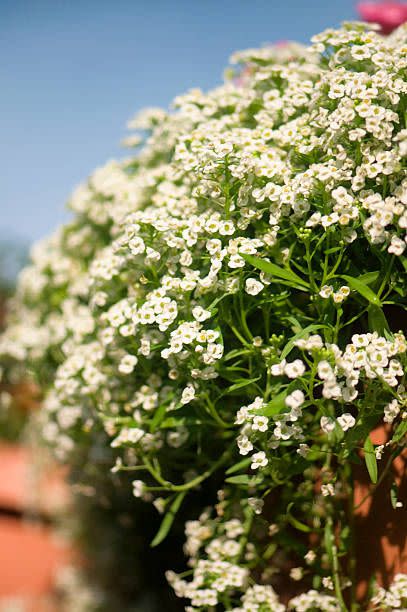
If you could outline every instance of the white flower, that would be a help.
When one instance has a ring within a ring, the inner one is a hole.
[[[385,423],[392,423],[398,415],[400,411],[400,407],[398,403],[397,399],[393,399],[389,404],[385,406],[384,411],[384,417],[383,419]]]
[[[268,418],[264,416],[257,416],[257,415],[253,417],[252,430],[255,431],[265,432],[268,428]]]
[[[303,568],[301,567],[295,567],[290,570],[290,577],[295,581],[300,581],[303,577]]]
[[[251,465],[251,469],[255,470],[259,468],[260,467],[264,467],[268,464],[268,460],[264,451],[260,451],[258,452],[253,454],[251,458],[252,462]]]
[[[406,247],[406,243],[397,236],[393,236],[391,240],[390,246],[388,248],[388,252],[394,254],[398,256],[402,255]]]
[[[284,373],[284,369],[286,365],[286,360],[283,360],[282,362],[275,364],[273,364],[270,368],[270,373],[274,376],[280,376]]]
[[[243,435],[242,435],[237,438],[237,442],[239,450],[239,453],[244,456],[246,455],[253,450],[253,445],[247,436]]]
[[[143,481],[139,480],[134,480],[132,483],[134,497],[139,498],[141,498],[145,490],[145,484]]]
[[[303,362],[299,359],[298,359],[290,363],[287,363],[284,368],[284,372],[289,378],[294,379],[299,377],[303,375],[305,371],[305,366]]]
[[[228,538],[235,539],[237,538],[244,533],[245,530],[243,525],[241,521],[237,519],[231,519],[224,524],[226,534]]]
[[[331,418],[330,417],[322,416],[320,420],[320,422],[321,428],[323,432],[328,434],[332,432],[335,428],[335,421]]]
[[[262,283],[254,278],[248,278],[245,282],[245,290],[247,294],[254,296],[258,295],[262,290],[264,287],[263,283]]]
[[[331,576],[327,577],[323,577],[322,582],[324,587],[328,589],[329,590],[334,590],[334,584]]]
[[[319,295],[325,299],[330,297],[333,293],[333,287],[330,285],[324,285],[319,292]]]
[[[330,483],[326,484],[322,484],[321,487],[321,492],[323,496],[333,496],[335,495],[335,491],[334,486]]]
[[[333,371],[331,366],[328,361],[324,360],[323,360],[318,363],[317,369],[318,375],[318,377],[322,380],[326,380],[332,378],[333,374]]]
[[[339,218],[338,214],[334,212],[328,215],[323,215],[321,218],[321,223],[324,228],[326,228],[338,222]]]
[[[280,530],[278,525],[274,523],[273,523],[269,525],[268,532],[269,536],[272,537],[277,534]]]
[[[349,413],[345,413],[336,419],[343,431],[347,432],[346,431],[354,426],[356,422],[355,418]]]
[[[307,444],[301,443],[299,446],[299,447],[296,452],[301,456],[305,458],[306,458],[309,452],[310,452],[310,448]]]
[[[304,393],[300,390],[295,390],[285,398],[285,403],[288,407],[293,408],[297,408],[303,404],[305,400],[305,398]]]
[[[238,411],[236,415],[235,422],[235,424],[239,424],[239,425],[243,424],[247,421],[252,420],[253,416],[250,412],[248,407],[246,406],[242,406]]]
[[[206,320],[211,317],[211,313],[200,306],[197,306],[192,309],[192,314],[195,320],[199,322],[202,322]]]
[[[312,565],[315,561],[317,556],[315,552],[313,550],[309,550],[305,555],[304,558],[306,562],[308,565]]]
[[[134,237],[129,241],[128,245],[130,250],[133,255],[137,255],[143,253],[145,249],[145,244],[142,238],[138,237]]]
[[[248,503],[255,513],[256,514],[261,514],[264,505],[264,501],[261,499],[253,497],[249,497],[248,499]]]
[[[195,389],[192,385],[188,385],[183,389],[181,397],[181,403],[183,404],[187,404],[191,402],[195,397]]]
[[[134,355],[127,354],[129,355],[126,355],[122,358],[118,367],[119,372],[123,374],[129,374],[133,371],[135,367],[138,362],[138,358]]]
[[[377,460],[380,460],[382,457],[384,450],[384,445],[378,445],[375,449],[375,455]]]

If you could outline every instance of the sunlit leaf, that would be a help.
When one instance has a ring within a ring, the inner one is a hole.
[[[355,278],[347,275],[344,275],[340,277],[345,280],[351,289],[355,290],[359,294],[372,304],[379,306],[381,303],[377,296],[368,285],[368,284],[359,278]]]
[[[228,469],[225,473],[228,475],[235,473],[235,472],[245,468],[249,466],[250,465],[252,460],[250,456],[240,461]]]
[[[166,513],[164,517],[160,527],[156,535],[150,545],[152,547],[156,547],[165,539],[169,532],[174,521],[176,515],[182,503],[187,492],[184,491],[177,494],[169,509]]]
[[[281,359],[286,358],[294,347],[296,341],[306,336],[310,333],[324,328],[327,330],[328,326],[321,324],[311,324],[306,327],[297,333],[288,341],[281,354]]]
[[[287,268],[283,268],[273,263],[257,257],[250,255],[242,254],[242,255],[246,261],[255,267],[274,277],[290,282],[296,285],[304,288],[309,289],[309,284],[299,276],[291,270]]]
[[[252,481],[252,477],[246,474],[240,474],[242,475],[238,475],[226,478],[225,482],[232,484],[240,485],[244,485],[248,486],[251,481]]]
[[[367,469],[372,483],[377,483],[378,471],[377,465],[377,461],[373,444],[369,436],[365,439],[364,448],[364,456]]]
[[[389,331],[390,329],[385,315],[381,307],[373,304],[370,304],[368,308],[368,318],[369,328],[373,331],[377,332],[381,336],[383,336],[385,331]]]

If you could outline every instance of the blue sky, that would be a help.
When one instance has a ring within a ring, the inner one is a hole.
[[[218,84],[232,51],[285,39],[307,42],[312,34],[355,17],[354,0],[169,0],[0,0],[0,51],[1,55],[0,140],[0,241],[14,239],[27,244],[45,235],[68,217],[63,207],[73,187],[107,159],[123,155],[119,143],[125,132],[125,123],[136,111],[145,106],[168,106],[174,96],[196,86],[206,89]]]

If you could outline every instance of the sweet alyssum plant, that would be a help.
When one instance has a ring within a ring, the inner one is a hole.
[[[116,455],[110,470],[132,473],[132,494],[154,505],[164,518],[152,546],[162,542],[193,491],[208,492],[204,508],[186,523],[188,569],[181,576],[169,571],[166,577],[188,610],[281,611],[338,611],[367,609],[355,599],[353,464],[364,461],[374,489],[389,471],[393,459],[403,451],[407,429],[405,376],[406,340],[401,329],[406,293],[405,231],[407,224],[406,28],[385,39],[365,24],[353,23],[315,36],[309,49],[294,44],[237,53],[233,59],[239,66],[220,87],[206,94],[196,89],[175,100],[175,111],[148,110],[129,124],[145,136],[129,136],[127,144],[141,149],[132,157],[97,170],[72,196],[73,221],[33,249],[32,264],[22,273],[8,329],[0,344],[8,369],[25,362],[47,394],[41,416],[43,438],[54,447],[56,456],[69,463],[82,446],[104,441]],[[407,606],[407,578],[399,574],[390,590],[373,593],[373,610],[401,610]],[[374,446],[369,433],[385,422],[389,442]],[[403,513],[395,482],[390,502]]]

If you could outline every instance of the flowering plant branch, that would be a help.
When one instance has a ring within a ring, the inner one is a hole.
[[[352,466],[363,458],[373,487],[383,479],[382,456],[401,454],[407,433],[405,376],[407,344],[401,326],[406,294],[405,259],[407,217],[406,28],[402,28],[386,39],[362,24],[348,24],[315,36],[309,49],[294,44],[237,53],[232,59],[241,66],[224,85],[206,94],[196,90],[176,99],[174,113],[150,109],[129,124],[146,137],[131,136],[126,144],[143,147],[133,158],[98,169],[72,196],[73,221],[32,251],[32,265],[22,274],[8,330],[0,342],[7,372],[25,362],[47,393],[42,416],[42,436],[54,447],[56,456],[69,463],[84,444],[116,455],[112,472],[135,472],[132,494],[154,504],[164,520],[152,544],[161,544],[192,492],[200,487],[209,495],[201,514],[187,522],[185,550],[191,570],[181,576],[167,573],[176,594],[188,601],[186,610],[356,611]],[[390,591],[379,590],[372,601],[386,611],[407,606],[406,577],[399,576]],[[391,431],[386,446],[374,445],[369,434],[384,421]],[[403,505],[394,489],[392,501],[397,508]],[[218,490],[217,499],[209,498],[214,485]],[[292,593],[283,604],[284,592]]]

